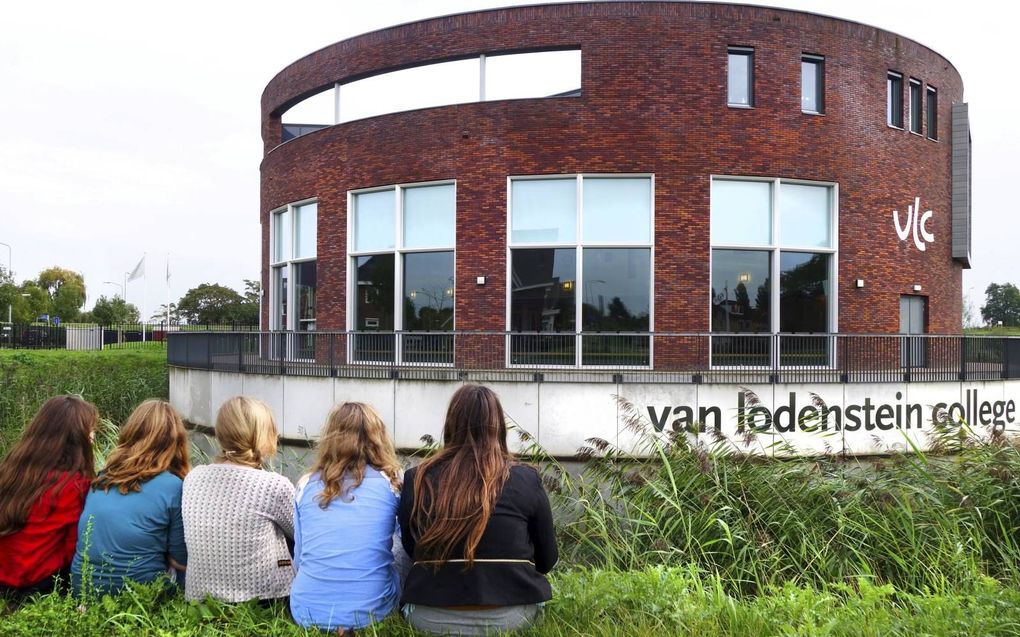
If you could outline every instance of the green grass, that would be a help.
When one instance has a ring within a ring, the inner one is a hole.
[[[165,348],[145,348],[79,352],[60,350],[0,350],[0,455],[5,453],[10,444],[15,440],[41,404],[51,396],[68,393],[79,394],[96,405],[103,417],[118,423],[123,421],[138,403],[147,398],[167,398],[169,390]]]
[[[1015,635],[1020,633],[1020,593],[985,578],[967,588],[943,594],[911,594],[864,581],[815,589],[790,583],[747,598],[731,596],[719,579],[689,568],[653,567],[626,573],[598,570],[558,571],[551,577],[555,596],[545,609],[539,624],[523,634],[553,637],[600,635],[652,636],[657,635],[721,636],[816,635],[845,636],[858,635]],[[117,596],[83,601],[54,594],[33,599],[10,614],[0,617],[0,634],[11,637],[40,635],[123,636],[283,636],[322,635],[321,631],[305,631],[291,622],[283,606],[264,608],[254,603],[230,605],[215,602],[187,603],[179,596],[161,594],[156,586],[142,586]],[[417,635],[399,617],[394,616],[360,631],[359,635],[406,636]]]
[[[976,336],[1016,336],[1020,335],[1020,327],[975,327],[971,328],[965,328],[963,332],[967,335]]]

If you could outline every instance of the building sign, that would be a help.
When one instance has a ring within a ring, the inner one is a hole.
[[[934,236],[927,228],[927,224],[933,215],[933,210],[928,210],[922,213],[920,209],[920,197],[915,197],[913,205],[908,205],[905,223],[901,228],[899,212],[894,209],[892,214],[895,228],[897,235],[901,241],[906,241],[912,234],[914,245],[922,252],[926,250],[926,244],[934,241]]]

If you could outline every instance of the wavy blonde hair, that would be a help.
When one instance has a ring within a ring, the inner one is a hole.
[[[116,447],[109,455],[104,469],[93,482],[93,488],[105,491],[115,487],[122,494],[140,490],[142,483],[165,471],[169,472],[183,479],[190,470],[190,459],[188,437],[181,417],[167,401],[152,399],[144,401],[136,407],[120,430]]]
[[[400,489],[400,465],[392,442],[381,417],[370,405],[358,402],[346,402],[334,407],[328,415],[318,447],[317,459],[311,470],[313,474],[317,472],[325,488],[317,498],[321,508],[326,509],[332,500],[339,498],[349,502],[350,492],[360,486],[364,478],[366,465],[370,465],[388,478],[395,491]]]
[[[263,401],[245,396],[235,396],[225,401],[218,410],[214,427],[215,435],[222,452],[216,457],[217,461],[227,461],[256,468],[262,468],[265,461],[276,453],[278,436],[276,423],[271,408]]]

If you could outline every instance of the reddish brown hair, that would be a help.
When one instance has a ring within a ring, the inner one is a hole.
[[[19,441],[14,445],[0,464],[0,536],[14,533],[22,529],[26,523],[30,509],[39,497],[52,487],[63,488],[75,473],[91,480],[95,474],[91,434],[95,431],[99,418],[98,412],[94,405],[77,396],[66,395],[51,398],[42,405],[26,428]]]
[[[469,384],[462,387],[451,398],[443,430],[444,447],[438,454],[424,462],[418,467],[414,482],[415,496],[411,514],[412,531],[417,539],[417,558],[439,564],[449,559],[454,548],[463,541],[465,559],[469,567],[473,565],[476,550],[514,461],[507,448],[505,416],[497,395],[487,387]]]

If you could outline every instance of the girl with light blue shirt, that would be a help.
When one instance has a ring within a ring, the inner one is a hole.
[[[395,531],[401,468],[383,421],[370,405],[348,402],[334,408],[328,416],[318,448],[318,457],[310,473],[299,481],[296,498],[294,563],[297,573],[291,588],[290,602],[293,618],[301,626],[344,631],[363,627],[382,619],[396,608],[400,592],[399,577],[394,565],[393,540]]]

